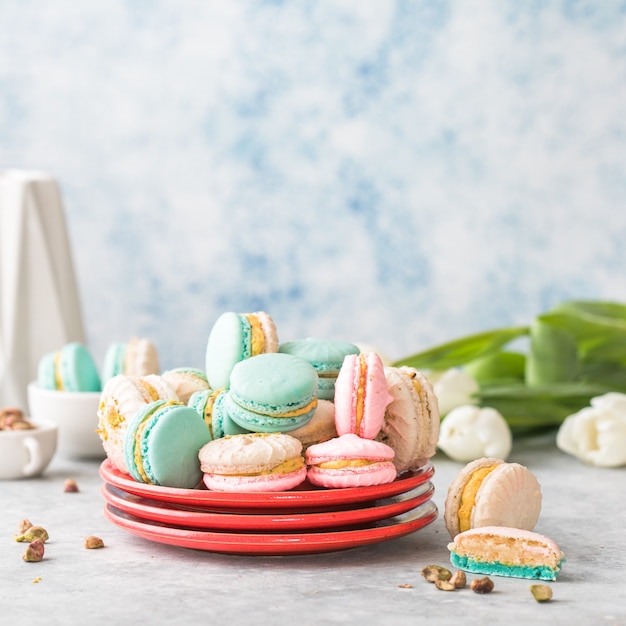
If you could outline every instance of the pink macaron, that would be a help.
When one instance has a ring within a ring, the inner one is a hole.
[[[335,422],[338,435],[351,433],[363,438],[374,439],[380,431],[384,420],[385,410],[392,399],[388,392],[383,363],[379,355],[373,352],[354,355],[347,355],[344,360],[335,385]]]
[[[313,445],[306,450],[305,459],[307,466],[307,477],[310,483],[314,485],[331,488],[344,488],[377,485],[392,482],[397,477],[397,472],[393,462],[394,452],[392,448],[381,442],[359,437],[351,432],[322,443]]]

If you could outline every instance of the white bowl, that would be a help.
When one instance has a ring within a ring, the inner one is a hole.
[[[106,456],[100,439],[96,431],[98,424],[97,412],[100,399],[100,392],[71,392],[42,389],[35,382],[31,382],[27,387],[30,415],[35,420],[48,420],[58,425],[58,437],[57,454],[62,457],[74,459],[86,458],[101,459]]]
[[[57,446],[57,437],[58,429],[57,425],[49,421],[28,419],[36,428],[25,430],[0,430],[0,480],[10,480],[38,476],[44,471],[53,457]]]

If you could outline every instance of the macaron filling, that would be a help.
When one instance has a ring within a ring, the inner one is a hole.
[[[463,488],[460,499],[460,503],[458,511],[459,531],[463,532],[470,529],[471,525],[471,516],[472,510],[475,504],[476,496],[486,476],[492,472],[500,464],[495,464],[490,466],[478,469],[473,472]]]
[[[357,381],[356,396],[355,423],[356,433],[361,432],[361,423],[364,415],[365,397],[367,375],[366,377],[367,370],[367,366],[365,354],[359,354]]]
[[[160,395],[157,389],[146,380],[141,377],[137,379],[141,387],[147,402],[153,402],[160,399]]]
[[[250,327],[250,356],[254,356],[264,352],[265,342],[265,334],[261,322],[255,314],[247,314],[245,315]]]
[[[276,466],[262,469],[254,472],[246,472],[228,473],[215,471],[214,474],[226,476],[235,476],[246,477],[265,476],[283,474],[287,474],[299,471],[304,467],[304,458],[301,456],[285,460]]]
[[[263,416],[275,418],[287,418],[298,417],[314,411],[317,405],[317,396],[313,396],[312,398],[308,398],[305,404],[289,403],[285,405],[272,405],[260,403],[240,395],[231,389],[230,394],[231,400],[242,409]]]

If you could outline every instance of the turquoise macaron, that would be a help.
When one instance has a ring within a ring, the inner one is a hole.
[[[230,383],[230,377],[233,367],[241,361],[263,353],[272,353],[278,351],[278,339],[275,324],[270,315],[262,311],[251,313],[244,313],[226,312],[220,315],[212,327],[208,338],[205,357],[205,369],[209,385],[211,389],[228,388]]]
[[[188,400],[188,405],[199,413],[203,418],[205,423],[209,429],[214,440],[226,436],[248,433],[247,429],[243,428],[231,419],[226,407],[226,399],[227,393],[226,389],[212,390],[195,391]]]
[[[304,339],[294,340],[280,344],[279,349],[280,353],[290,354],[304,359],[314,367],[318,374],[319,379],[318,386],[318,398],[333,401],[336,379],[346,356],[360,353],[359,347],[351,343],[329,339],[325,339],[308,337]]]
[[[37,383],[40,388],[72,392],[96,392],[101,391],[101,381],[96,364],[87,348],[81,342],[73,342],[64,345],[60,350],[49,352],[40,359],[38,366]]]
[[[317,406],[318,376],[314,367],[303,358],[277,352],[259,355],[237,363],[232,371],[229,390],[226,396],[226,408],[233,421],[252,432],[287,432],[301,427],[311,419]]]
[[[127,428],[124,441],[124,455],[131,476],[138,482],[176,488],[193,488],[198,485],[202,477],[198,455],[200,448],[212,439],[209,430],[201,416],[192,408],[181,403],[162,400],[158,400],[146,405],[135,414]]]
[[[122,342],[115,342],[109,346],[105,354],[102,372],[102,377],[105,382],[116,375],[125,374],[124,365],[126,350],[126,343]]]

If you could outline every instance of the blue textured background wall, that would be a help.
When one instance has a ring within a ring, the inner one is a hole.
[[[201,364],[212,321],[224,310],[267,310],[275,318],[281,340],[317,335],[371,343],[391,357],[400,357],[445,339],[492,327],[524,322],[563,298],[626,299],[626,4],[608,1],[425,1],[257,2],[2,0],[0,7],[0,167],[42,168],[54,174],[62,186],[90,347],[100,360],[109,342],[136,334],[156,340],[164,367]]]

